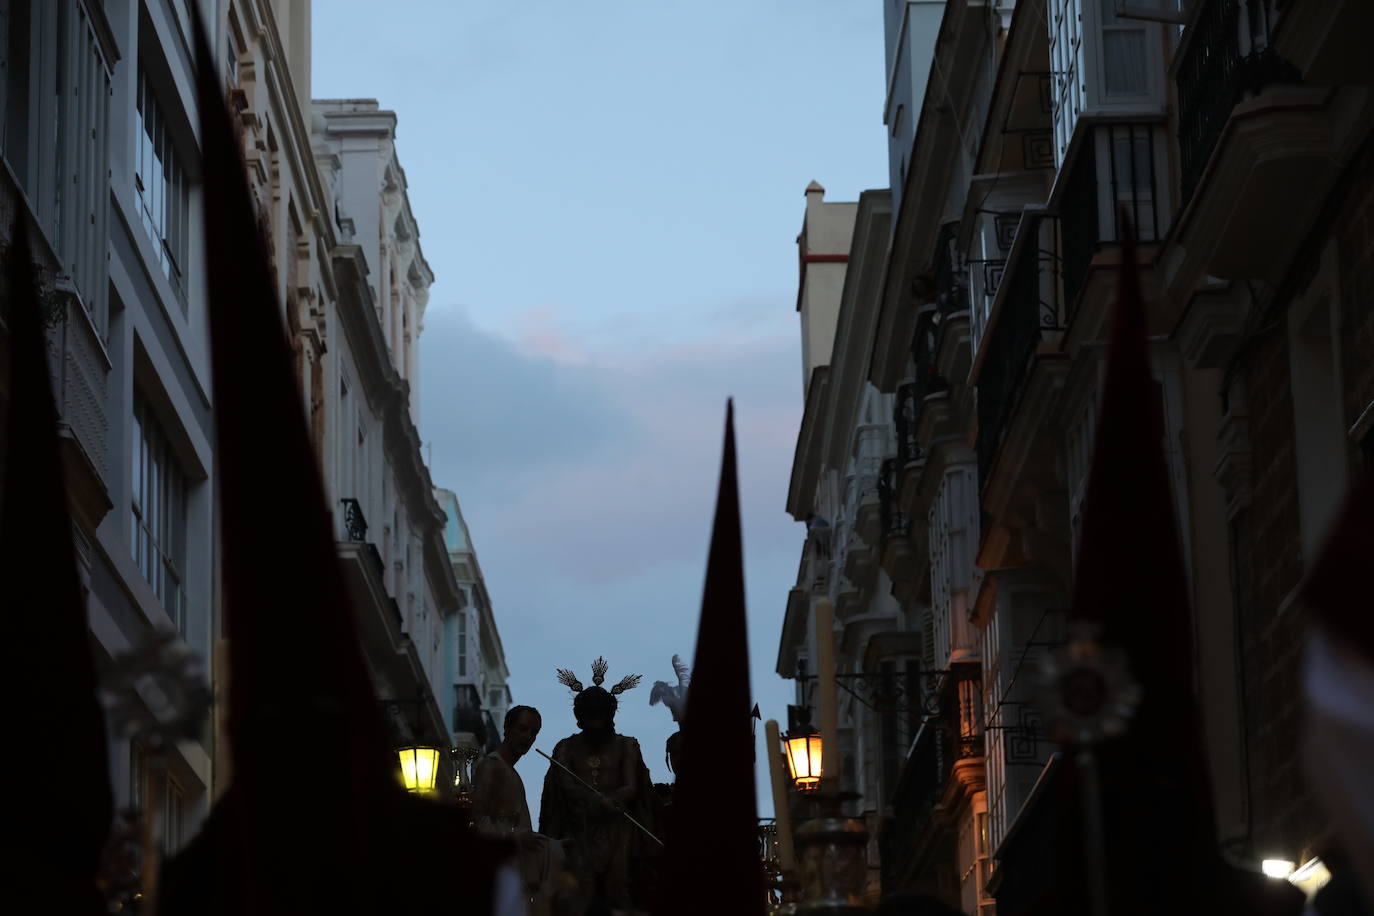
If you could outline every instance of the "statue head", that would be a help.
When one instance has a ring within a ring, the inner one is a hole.
[[[608,727],[613,724],[614,716],[618,708],[618,701],[615,695],[599,686],[592,686],[581,691],[574,699],[573,710],[578,727],[585,730]]]
[[[602,687],[608,667],[604,658],[598,657],[592,664],[593,683],[592,687],[584,687],[570,669],[557,669],[559,681],[576,693],[573,706],[575,718],[580,729],[590,734],[607,737],[613,730],[614,716],[618,706],[617,695],[636,686],[643,677],[639,675],[628,675],[608,690]]]

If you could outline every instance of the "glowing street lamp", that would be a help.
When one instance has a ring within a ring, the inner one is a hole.
[[[398,753],[402,781],[408,791],[423,795],[433,794],[435,790],[440,752],[436,747],[414,746],[399,748]]]
[[[820,734],[813,732],[808,733],[789,733],[784,739],[787,760],[794,784],[799,791],[804,792],[814,791],[819,787],[822,775],[822,740]]]

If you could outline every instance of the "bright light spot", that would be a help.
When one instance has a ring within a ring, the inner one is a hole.
[[[1330,873],[1320,858],[1313,858],[1301,866],[1288,877],[1288,881],[1305,893],[1309,899],[1330,880]]]
[[[1285,879],[1294,873],[1296,867],[1294,862],[1286,860],[1276,859],[1265,859],[1261,864],[1261,868],[1264,874],[1272,878],[1281,879]]]

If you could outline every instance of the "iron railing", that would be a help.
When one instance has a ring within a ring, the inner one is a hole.
[[[883,543],[892,538],[905,537],[909,531],[908,519],[899,506],[898,480],[903,465],[898,458],[888,458],[883,461],[878,481],[878,487],[882,528],[882,539]]]
[[[1000,448],[1006,428],[1013,414],[1036,349],[1047,331],[1063,330],[1065,317],[1058,292],[1059,256],[1053,247],[1045,248],[1041,242],[1054,239],[1053,226],[1043,227],[1044,215],[1028,213],[1022,219],[1020,231],[1026,238],[1004,281],[1008,285],[999,317],[991,332],[977,384],[977,405],[979,428],[977,443],[980,485],[984,483]]]
[[[959,222],[951,222],[942,227],[937,244],[934,278],[934,301],[939,312],[947,316],[968,309],[969,301],[967,268],[961,261],[956,250]]]
[[[1299,83],[1302,77],[1294,66],[1279,56],[1269,42],[1273,12],[1269,0],[1205,0],[1185,40],[1187,44],[1176,75],[1179,100],[1179,137],[1184,201],[1191,197],[1235,105],[1248,94],[1257,94],[1272,83]]]
[[[915,371],[914,380],[899,386],[894,407],[894,420],[897,438],[897,461],[899,469],[912,461],[919,461],[924,457],[917,433],[925,396],[949,389],[949,384],[939,372],[935,362],[939,339],[939,330],[942,323],[942,313],[929,309],[921,315],[914,331],[910,349]]]
[[[916,432],[920,415],[921,403],[917,395],[918,386],[914,381],[899,386],[895,403],[894,416],[897,444],[897,461],[901,468],[912,462],[921,460],[923,455]]]
[[[358,500],[351,498],[345,498],[340,500],[343,507],[343,520],[345,535],[350,542],[365,542],[368,525]]]
[[[1158,179],[1156,164],[1156,137],[1163,128],[1153,123],[1121,123],[1096,126],[1085,136],[1081,151],[1071,165],[1059,206],[1062,261],[1062,299],[1068,324],[1075,313],[1093,256],[1102,243],[1119,243],[1123,232],[1122,218],[1128,218],[1140,241],[1157,241],[1162,233],[1161,214],[1165,209],[1167,190]],[[1099,161],[1099,145],[1105,150],[1105,160]]]

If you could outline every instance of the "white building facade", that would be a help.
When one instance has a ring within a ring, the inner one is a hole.
[[[445,667],[446,683],[450,685],[451,721],[456,740],[474,743],[493,751],[503,736],[504,718],[513,701],[508,684],[509,672],[492,603],[469,530],[456,494],[451,490],[437,489],[435,494],[447,518],[445,537],[449,560],[463,596],[463,605],[458,613],[447,619],[448,635],[446,642],[449,652]]]
[[[154,630],[172,631],[202,658],[211,656],[217,617],[212,427],[202,241],[197,230],[201,200],[193,178],[198,160],[188,4],[124,0],[6,0],[0,3],[4,169],[0,176],[0,232],[8,235],[14,218],[30,217],[37,228],[32,244],[46,274],[45,292],[55,311],[48,338],[78,557],[98,665],[148,639]],[[154,768],[147,748],[112,735],[110,765],[117,806],[151,807],[159,812],[163,845],[173,850],[194,830],[208,808],[213,775],[213,740],[180,742]]]
[[[164,848],[171,853],[194,833],[213,799],[231,780],[223,736],[225,713],[214,486],[213,425],[190,16],[203,15],[242,140],[250,180],[273,259],[284,323],[296,355],[297,379],[337,522],[339,549],[379,697],[394,701],[395,739],[451,744],[449,644],[464,599],[444,542],[445,516],[434,494],[414,424],[419,332],[432,273],[425,261],[394,148],[395,116],[372,103],[310,103],[310,0],[0,0],[1,116],[0,232],[8,236],[15,215],[31,217],[45,300],[54,314],[48,338],[80,569],[99,666],[160,630],[173,630],[210,668],[219,700],[204,738],[180,743],[155,762],[138,742],[112,738],[110,763],[117,807],[155,807]]]

